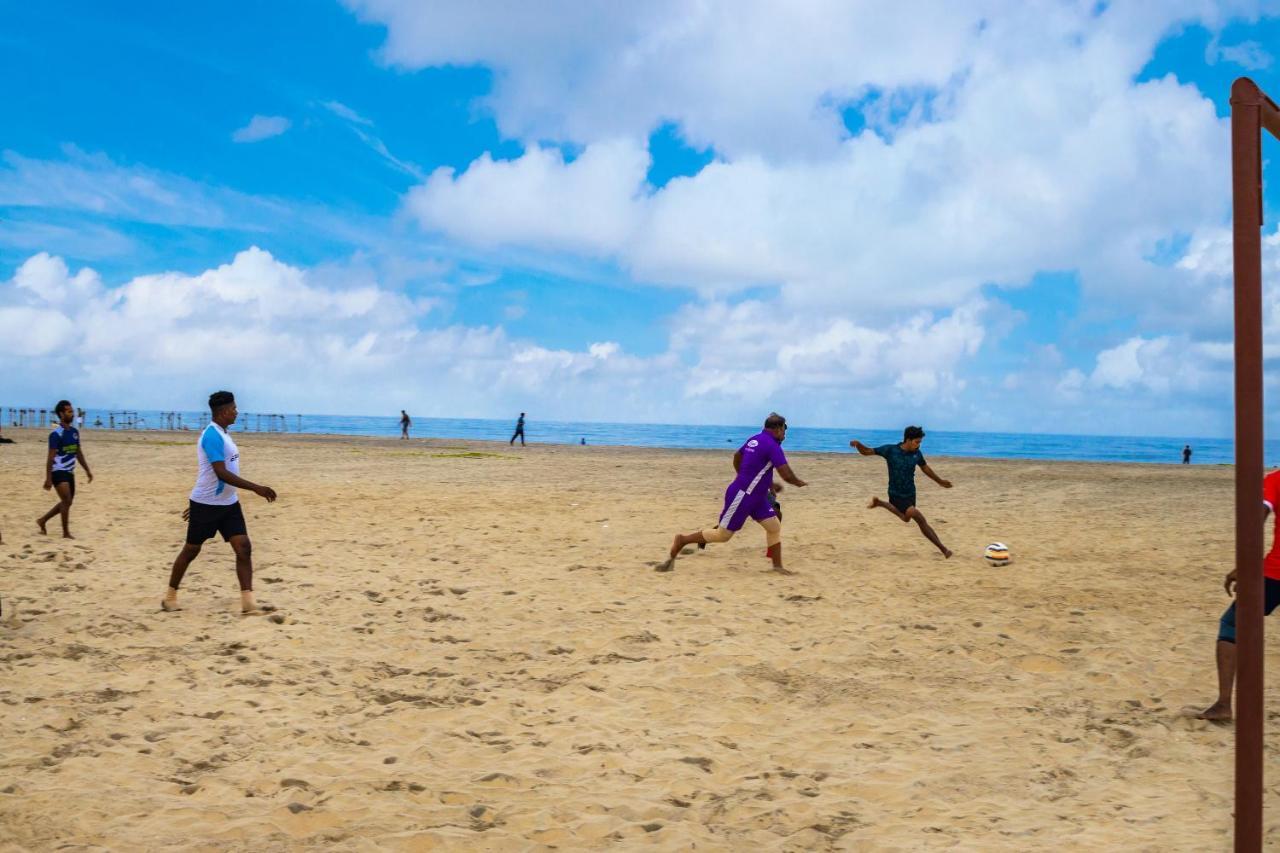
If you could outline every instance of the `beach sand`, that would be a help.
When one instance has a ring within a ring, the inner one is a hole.
[[[886,484],[883,462],[845,454],[793,454],[792,465],[812,486],[782,493],[787,578],[768,572],[762,533],[751,524],[733,542],[684,556],[670,575],[653,572],[676,532],[714,524],[730,473],[730,444],[723,453],[238,434],[244,476],[278,489],[277,504],[242,495],[254,547],[258,596],[282,618],[240,617],[230,548],[212,541],[187,575],[180,614],[157,611],[185,527],[179,517],[195,474],[195,434],[85,432],[84,445],[97,481],[80,479],[71,541],[37,535],[33,519],[54,502],[42,485],[43,432],[8,430],[18,444],[0,446],[0,589],[6,621],[0,629],[0,849],[142,849],[527,850],[621,845],[704,850],[905,849],[1210,850],[1230,845],[1233,730],[1185,715],[1215,698],[1213,647],[1233,553],[1230,467],[1136,466],[930,458],[953,491],[919,478],[920,506],[957,556],[945,562],[914,528],[864,504]],[[1280,843],[1280,802],[1273,773],[1267,797],[1269,843]],[[992,569],[980,557],[992,539],[1009,543],[1015,563]],[[1280,622],[1271,619],[1267,672],[1280,672]],[[1280,723],[1269,713],[1267,765],[1274,766]]]

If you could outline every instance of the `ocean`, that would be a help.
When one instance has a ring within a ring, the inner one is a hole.
[[[930,430],[923,448],[925,455],[1137,463],[1179,464],[1184,443],[1193,447],[1192,464],[1229,464],[1234,460],[1233,440],[1187,436],[1098,436],[994,433]],[[697,449],[731,449],[758,430],[759,426],[632,424],[527,420],[526,439],[532,443],[607,445]],[[274,431],[367,436],[398,436],[400,416],[291,415],[273,417],[243,412],[233,431]],[[785,448],[798,451],[852,452],[847,443],[853,437],[873,446],[901,440],[901,429],[793,427],[788,433]],[[500,420],[415,417],[411,437],[505,441],[511,437],[515,418]],[[181,412],[136,411],[131,419],[115,414],[116,429],[129,422],[136,428],[159,429],[176,423],[179,414],[185,427],[198,428],[207,421],[207,413]],[[108,428],[113,419],[111,412],[87,409],[87,429]],[[1280,440],[1267,441],[1265,457],[1269,466],[1280,464]],[[0,410],[5,425],[11,425],[9,410]]]

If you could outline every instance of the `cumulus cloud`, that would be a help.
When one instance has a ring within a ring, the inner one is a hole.
[[[554,411],[563,417],[665,421],[736,420],[775,400],[805,407],[810,424],[842,416],[853,402],[875,398],[882,408],[916,407],[927,399],[945,404],[959,384],[955,371],[982,343],[981,303],[944,315],[919,314],[900,324],[881,328],[862,327],[840,319],[805,320],[766,302],[706,303],[681,312],[671,326],[669,345],[655,356],[635,356],[613,341],[594,341],[579,350],[550,348],[510,336],[502,327],[432,326],[432,304],[371,283],[334,289],[309,270],[282,263],[267,252],[253,247],[221,266],[196,275],[161,273],[138,276],[118,286],[108,286],[92,269],[70,270],[61,259],[44,254],[30,257],[0,289],[0,368],[12,381],[8,393],[48,396],[47,379],[53,369],[72,393],[91,399],[147,407],[195,406],[209,386],[234,386],[256,409],[376,412],[400,400],[426,415],[502,415],[512,404]]]
[[[477,245],[520,245],[609,256],[617,252],[634,229],[641,184],[649,164],[648,152],[634,144],[620,141],[591,146],[571,163],[566,163],[559,149],[534,147],[516,161],[495,161],[485,154],[460,175],[447,168],[437,169],[425,183],[410,191],[405,206],[425,227]]]
[[[413,67],[450,62],[481,62],[503,70],[492,107],[515,134],[567,139],[584,146],[578,159],[566,163],[555,147],[531,143],[522,158],[498,163],[485,154],[461,172],[439,170],[406,197],[406,208],[427,229],[476,246],[515,245],[615,259],[637,279],[722,295],[753,286],[778,285],[789,306],[881,312],[955,308],[988,283],[1021,285],[1041,270],[1078,269],[1091,296],[1132,309],[1163,287],[1166,274],[1146,259],[1161,240],[1220,221],[1225,212],[1227,129],[1207,98],[1172,78],[1134,83],[1159,37],[1178,21],[1215,13],[1192,2],[1152,8],[1116,3],[1095,14],[1092,4],[1001,5],[998,15],[975,5],[945,4],[887,16],[848,4],[816,5],[807,14],[779,16],[771,5],[707,3],[671,16],[647,3],[613,21],[579,20],[565,31],[522,19],[546,14],[514,11],[514,21],[494,22],[485,7],[426,15],[414,4],[369,0],[355,4],[361,16],[387,24],[386,59]],[[685,137],[716,150],[720,157],[697,174],[654,190],[646,185],[646,133],[665,120],[677,120]],[[799,121],[792,111],[816,114],[855,102],[868,91],[907,92],[931,106],[899,118],[891,137],[868,130],[851,137],[839,122]],[[578,24],[600,32],[580,41],[573,31]],[[748,133],[734,116],[761,125]],[[892,31],[911,22],[911,37]]]
[[[250,143],[257,142],[284,134],[291,126],[290,120],[282,116],[274,116],[254,115],[246,125],[234,131],[232,135],[232,140],[237,143]]]

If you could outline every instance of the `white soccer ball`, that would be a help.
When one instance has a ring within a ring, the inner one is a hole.
[[[1008,547],[1004,543],[994,542],[985,547],[984,558],[990,565],[998,567],[1007,565],[1011,562],[1011,558]]]

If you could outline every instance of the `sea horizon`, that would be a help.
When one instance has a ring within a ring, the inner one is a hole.
[[[1197,436],[1130,436],[1062,433],[1012,433],[959,430],[930,430],[926,423],[925,455],[1036,460],[1180,464],[1183,445],[1193,448],[1192,464],[1230,464],[1234,462],[1234,439]],[[526,441],[535,444],[640,447],[675,449],[721,449],[742,441],[759,430],[759,426],[724,424],[671,424],[541,420],[526,421]],[[400,433],[399,416],[242,413],[233,431],[395,437]],[[208,420],[208,412],[87,408],[85,412],[85,429],[184,431],[201,428]],[[786,448],[793,451],[846,452],[851,437],[873,446],[901,440],[901,429],[853,427],[793,427],[788,432]],[[509,441],[516,419],[412,417],[411,438]],[[1280,439],[1266,441],[1267,465],[1280,464]],[[19,426],[13,414],[20,407],[2,407],[3,427]]]

